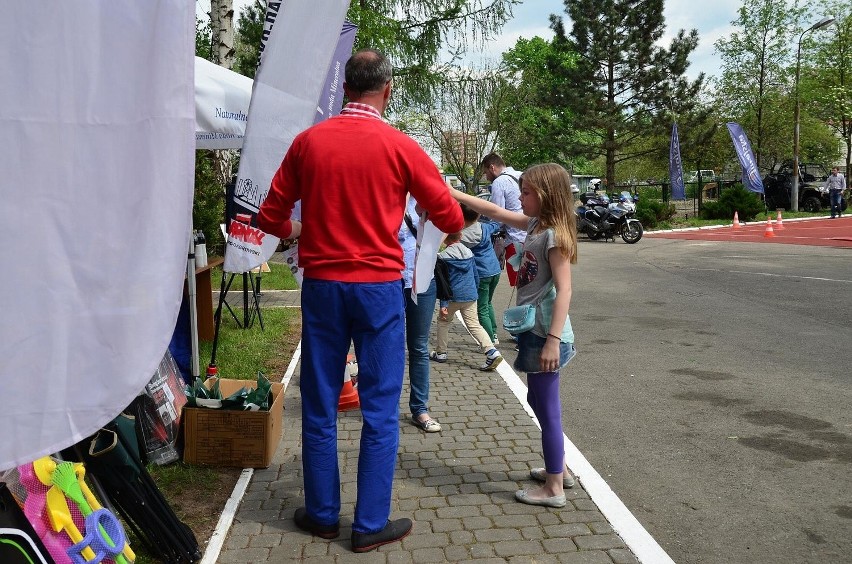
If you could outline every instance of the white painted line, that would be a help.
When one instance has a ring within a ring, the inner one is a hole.
[[[691,268],[687,270],[700,271],[706,271],[724,273],[733,273],[760,276],[795,279],[845,283],[852,283],[852,280],[844,279],[835,279],[820,277],[802,276],[750,271],[713,269],[706,268]]]
[[[565,445],[566,462],[574,475],[579,479],[587,493],[613,528],[640,562],[659,564],[674,562],[623,503],[567,436],[563,434]],[[507,362],[503,362],[495,368],[520,402],[525,411],[531,415],[535,424],[540,428],[540,424],[526,400],[527,388]]]
[[[202,558],[201,564],[215,564],[218,558],[237,510],[255,470],[248,468],[243,470],[228,501],[227,502]]]
[[[290,381],[295,371],[296,365],[297,365],[301,355],[301,340],[300,340],[289,365],[282,380],[282,383],[284,387],[283,391],[286,391]]]
[[[216,564],[237,510],[246,491],[254,472],[253,468],[245,468],[242,472],[229,499],[226,504],[211,537],[200,564]],[[294,373],[301,355],[301,341],[300,341],[282,380],[283,388],[282,393],[285,392]]]

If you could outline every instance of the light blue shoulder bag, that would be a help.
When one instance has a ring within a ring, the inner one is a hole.
[[[511,334],[514,335],[529,331],[535,326],[536,312],[536,308],[535,304],[528,304],[526,305],[509,307],[504,311],[502,323],[505,330]]]
[[[534,328],[536,321],[536,311],[538,306],[541,305],[542,301],[554,295],[553,293],[554,287],[551,283],[550,288],[536,303],[510,307],[505,310],[503,314],[503,326],[506,331],[513,335],[515,335],[529,331]]]

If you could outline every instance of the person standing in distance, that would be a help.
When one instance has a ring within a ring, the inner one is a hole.
[[[393,480],[399,441],[399,406],[405,363],[405,324],[402,275],[405,264],[397,235],[402,222],[408,193],[414,196],[436,226],[447,233],[463,228],[463,216],[432,160],[414,140],[382,121],[392,90],[392,63],[377,50],[365,49],[354,53],[345,66],[344,92],[349,100],[339,116],[328,119],[296,135],[272,181],[271,189],[258,214],[258,227],[281,238],[292,238],[291,215],[295,202],[301,200],[300,266],[305,269],[301,297],[302,323],[302,354],[300,384],[302,407],[302,457],[306,506],[295,511],[296,526],[326,540],[338,537],[341,502],[337,441],[337,411],[349,345],[353,342],[359,367],[358,387],[363,421],[358,462],[357,493],[351,537],[353,552],[365,552],[407,536],[413,525],[409,518],[389,520]]]
[[[484,172],[486,178],[491,184],[491,202],[500,207],[513,212],[521,213],[520,190],[518,181],[521,176],[521,172],[509,167],[497,153],[490,153],[484,157],[480,165]],[[526,231],[505,223],[506,237],[505,255],[507,276],[511,286],[516,286],[517,270],[507,261],[518,252],[520,246],[526,238]]]
[[[842,193],[845,188],[846,184],[844,175],[839,173],[839,168],[835,166],[831,169],[831,173],[826,180],[824,187],[829,191],[829,195],[831,214],[831,219],[842,216]]]

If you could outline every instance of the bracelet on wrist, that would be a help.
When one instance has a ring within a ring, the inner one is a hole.
[[[554,334],[550,333],[547,334],[548,337],[552,337],[560,341],[561,341],[561,337],[558,336]]]

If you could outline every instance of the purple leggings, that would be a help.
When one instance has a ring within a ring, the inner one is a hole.
[[[559,392],[559,371],[555,372],[545,372],[529,373],[527,378],[528,384],[528,391],[527,400],[539,421],[542,432],[542,447],[546,473],[554,474],[563,472],[565,467],[564,438],[561,422],[561,404]]]

